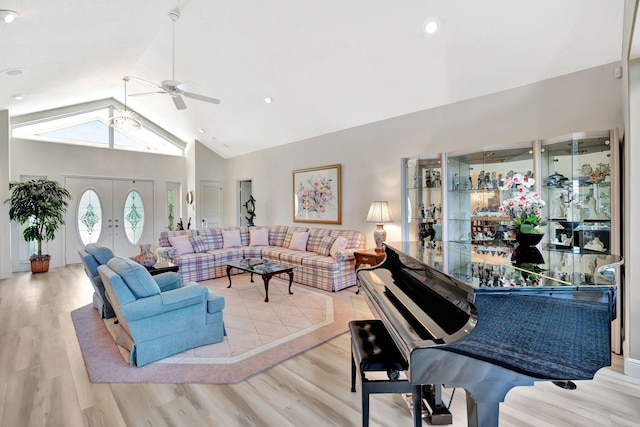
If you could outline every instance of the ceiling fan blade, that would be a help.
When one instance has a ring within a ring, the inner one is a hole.
[[[183,95],[189,98],[212,103],[215,104],[220,104],[221,101],[218,99],[201,95],[189,92],[183,92]]]
[[[161,85],[149,81],[141,78],[131,76],[127,76],[128,79],[138,81],[142,83],[143,83],[158,87],[161,87]]]
[[[168,92],[162,91],[154,91],[152,92],[146,92],[142,93],[130,94],[127,96],[139,96],[143,95],[158,94],[165,94]]]
[[[175,105],[178,110],[183,110],[187,108],[187,107],[184,101],[181,96],[175,95],[177,96],[172,96],[172,99]]]

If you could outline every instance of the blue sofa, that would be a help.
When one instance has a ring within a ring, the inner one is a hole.
[[[106,294],[112,305],[118,320],[116,332],[116,343],[130,351],[130,365],[140,367],[149,363],[192,348],[222,341],[226,335],[222,311],[225,305],[224,297],[195,282],[190,282],[183,284],[179,274],[170,272],[152,276],[145,267],[127,258],[113,257],[107,264],[98,267],[99,274],[105,287]]]
[[[115,256],[109,248],[97,243],[86,244],[85,248],[78,251],[82,263],[85,271],[94,289],[93,300],[93,306],[100,314],[102,318],[114,318],[115,314],[109,300],[106,298],[104,286],[98,272],[98,266],[106,264],[111,259]]]

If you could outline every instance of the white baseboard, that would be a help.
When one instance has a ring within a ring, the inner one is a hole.
[[[640,379],[640,360],[636,359],[626,358],[625,356],[624,361],[624,374],[628,376],[633,378]]]

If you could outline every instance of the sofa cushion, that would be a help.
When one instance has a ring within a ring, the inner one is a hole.
[[[113,257],[107,264],[108,267],[121,277],[124,282],[136,298],[143,298],[159,294],[160,288],[146,268],[132,260],[127,258]]]
[[[308,232],[297,231],[292,234],[292,237],[289,243],[289,249],[294,250],[302,251],[306,251],[307,243],[309,236]]]
[[[160,233],[159,244],[160,247],[167,247],[171,246],[169,239],[171,237],[186,235],[196,235],[198,231],[194,230],[176,230],[172,231],[168,230],[165,230]]]
[[[329,252],[332,257],[335,257],[338,252],[342,252],[346,247],[347,243],[348,242],[346,238],[342,236],[338,236],[331,247],[330,252]]]
[[[282,244],[283,247],[288,248],[289,248],[292,237],[294,232],[298,232],[302,231],[303,232],[307,232],[309,228],[297,227],[289,227],[286,232],[284,240]]]
[[[250,228],[249,231],[249,246],[269,246],[269,228]]]
[[[332,230],[331,233],[332,236],[337,237],[341,236],[346,238],[347,242],[346,249],[364,248],[366,244],[366,240],[364,235],[360,232],[355,230]]]
[[[203,240],[205,244],[207,251],[212,250],[222,249],[223,245],[223,240],[221,230],[218,228],[210,228],[198,230],[198,234]]]
[[[222,230],[223,244],[223,248],[242,247],[241,241],[240,234],[240,229],[235,229],[233,230]]]
[[[194,252],[193,247],[190,241],[190,235],[183,235],[181,236],[175,236],[169,237],[169,241],[172,247],[176,249],[178,256],[183,254],[192,253]]]
[[[99,264],[103,265],[107,264],[109,260],[115,256],[111,250],[107,247],[103,245],[96,243],[90,243],[85,246],[85,251],[93,256],[97,260]]]
[[[319,246],[323,238],[330,235],[331,230],[327,229],[315,228],[310,228],[309,231],[309,237],[306,250],[312,252],[317,252]]]
[[[193,251],[197,253],[206,252],[208,249],[202,237],[198,235],[199,236],[189,236],[189,240],[193,248]]]
[[[282,247],[288,228],[287,226],[271,226],[269,229],[269,246],[278,246]]]
[[[330,250],[336,239],[336,237],[330,236],[331,235],[323,237],[318,246],[316,253],[323,256],[329,256],[330,254]]]

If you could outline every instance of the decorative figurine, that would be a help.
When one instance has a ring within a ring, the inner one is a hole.
[[[440,188],[441,186],[441,180],[440,171],[433,171],[433,182],[434,188]]]
[[[453,179],[453,190],[455,191],[459,190],[459,184],[460,186],[459,177],[458,173],[455,173]]]
[[[256,217],[255,210],[255,200],[251,194],[249,200],[243,205],[246,209],[249,216],[245,217],[247,220],[247,225],[250,226],[254,226],[254,218]]]
[[[429,169],[425,170],[425,185],[427,188],[431,188],[433,184],[431,174]]]

